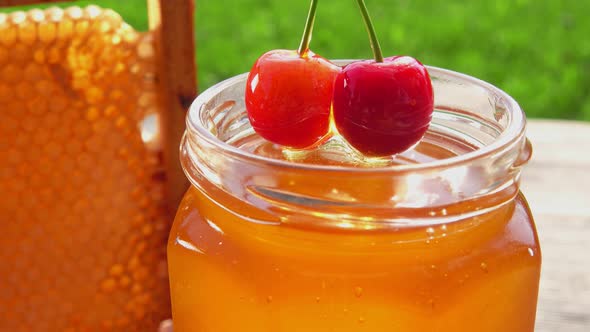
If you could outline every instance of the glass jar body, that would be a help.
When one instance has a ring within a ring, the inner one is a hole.
[[[534,331],[541,254],[533,219],[525,199],[519,190],[519,169],[530,157],[530,146],[524,137],[524,119],[517,104],[499,90],[480,81],[451,72],[430,68],[436,99],[436,108],[431,127],[422,142],[405,156],[417,163],[380,166],[345,165],[329,151],[317,165],[308,163],[314,158],[303,157],[303,161],[277,161],[270,145],[250,150],[248,126],[242,107],[243,77],[234,78],[206,91],[198,98],[189,114],[187,134],[183,143],[181,161],[192,184],[179,209],[168,241],[168,254],[174,327],[182,331],[429,331]]]

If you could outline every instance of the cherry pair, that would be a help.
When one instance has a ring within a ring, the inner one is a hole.
[[[330,129],[331,113],[338,132],[356,149],[368,156],[384,156],[403,152],[419,141],[427,130],[431,120],[433,109],[433,92],[430,77],[425,67],[416,59],[406,56],[383,57],[365,5],[363,0],[357,0],[368,31],[375,59],[353,62],[341,68],[310,51],[309,46],[318,0],[312,1],[301,44],[297,51],[285,50],[273,50],[262,55],[255,63],[248,77],[245,98],[246,106],[251,125],[258,134],[272,142],[294,148],[308,148],[318,144],[331,135]]]

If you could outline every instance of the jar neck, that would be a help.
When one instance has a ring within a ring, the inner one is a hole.
[[[229,203],[226,207],[240,209],[243,214],[253,216],[253,221],[265,223],[302,224],[343,229],[377,229],[433,225],[461,220],[496,209],[512,201],[519,191],[520,168],[531,156],[531,147],[525,137],[525,122],[523,113],[516,103],[505,93],[483,82],[458,74],[429,67],[433,81],[436,109],[428,138],[441,146],[460,139],[468,149],[451,158],[420,164],[367,168],[341,167],[302,164],[272,159],[243,151],[225,142],[250,130],[246,119],[242,96],[244,80],[243,75],[222,83],[206,91],[196,100],[189,114],[187,130],[181,146],[181,161],[186,174],[193,185],[214,199]],[[473,90],[465,90],[466,85]]]

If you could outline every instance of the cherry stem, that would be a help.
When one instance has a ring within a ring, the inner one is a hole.
[[[306,56],[309,50],[309,46],[312,38],[312,34],[317,6],[318,0],[312,0],[311,3],[306,22],[301,42],[298,50],[298,54],[302,57]]]
[[[363,0],[357,0],[367,31],[369,35],[371,46],[374,56],[376,62],[383,62],[384,60],[382,53],[377,36],[375,31],[369,14],[366,6]]]

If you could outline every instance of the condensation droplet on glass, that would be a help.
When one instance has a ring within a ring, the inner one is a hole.
[[[319,303],[320,301],[321,300],[319,296],[315,298],[316,303]]]
[[[534,250],[532,248],[528,248],[528,252],[531,257],[534,257]]]
[[[273,297],[269,295],[268,297],[267,295],[266,301],[267,303],[271,303],[273,301]]]
[[[435,233],[435,232],[434,228],[430,227],[429,226],[426,230],[426,233],[431,235]]]
[[[486,263],[484,262],[483,261],[480,265],[480,269],[481,268],[483,272],[488,273],[488,267]]]
[[[433,309],[435,307],[435,303],[434,299],[429,299],[428,301],[428,305]]]
[[[446,216],[448,213],[447,209],[445,208],[444,207],[441,211],[441,214],[444,216]]]
[[[362,288],[358,286],[356,288],[355,286],[354,293],[357,298],[360,298],[361,297],[363,292],[363,288]]]
[[[445,232],[447,231],[447,227],[446,224],[444,224],[441,226],[441,230]]]
[[[364,323],[365,322],[365,318],[361,316],[361,317],[358,318],[358,322],[360,323]]]

